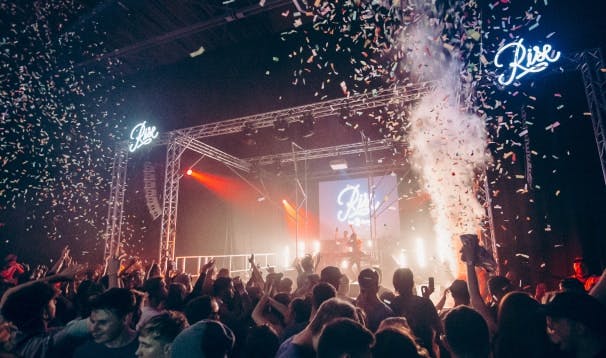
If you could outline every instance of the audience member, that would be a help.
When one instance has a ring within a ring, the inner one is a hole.
[[[493,356],[495,358],[512,357],[510,358],[523,357],[553,357],[555,350],[549,341],[546,330],[545,316],[539,312],[540,304],[529,295],[522,292],[510,292],[501,299],[499,306],[497,324],[497,334],[495,338]]]
[[[229,327],[218,321],[210,320],[202,320],[184,329],[174,340],[171,347],[171,358],[178,358],[200,357],[209,358],[220,358],[229,357],[234,348],[236,339],[234,334]]]
[[[574,357],[606,357],[606,309],[599,301],[585,293],[563,292],[556,295],[552,301],[542,307],[542,311],[547,315],[547,331],[552,342],[558,345],[560,349]]]
[[[315,357],[314,340],[319,338],[323,326],[336,318],[340,317],[353,319],[359,322],[361,321],[355,306],[345,301],[336,298],[332,298],[321,304],[321,305],[310,323],[301,332],[286,340],[282,343],[276,355],[277,358],[294,358]]]
[[[565,278],[560,281],[559,284],[559,290],[562,291],[571,292],[584,293],[585,291],[584,285],[580,281],[575,278],[572,278],[568,277],[570,278]]]
[[[143,290],[145,293],[141,310],[141,314],[138,322],[136,326],[137,330],[151,318],[159,314],[164,312],[164,305],[167,295],[166,287],[162,277],[153,277],[146,280],[143,285]]]
[[[14,353],[22,357],[40,358],[68,355],[75,345],[88,336],[86,320],[82,320],[60,330],[49,330],[48,323],[55,317],[55,298],[57,293],[51,285],[42,281],[33,281],[13,288],[5,293],[2,299],[1,310],[2,316],[6,321],[10,321],[18,330],[6,338]]]
[[[336,289],[331,285],[327,283],[323,282],[317,284],[312,288],[311,295],[311,299],[312,309],[311,316],[313,317],[321,304],[329,299],[336,297]]]
[[[591,275],[585,261],[582,257],[576,257],[573,262],[573,269],[574,273],[571,277],[576,279],[583,284],[585,291],[589,292],[592,288],[598,281],[599,277],[595,275]]]
[[[256,326],[249,329],[244,350],[244,357],[249,358],[274,358],[280,345],[280,341],[277,333],[268,325],[262,325],[260,326]]]
[[[429,358],[430,356],[426,349],[423,348],[415,342],[415,338],[409,330],[404,329],[389,325],[385,328],[379,328],[375,335],[376,343],[372,349],[373,357],[390,358],[397,358],[401,357],[414,358]]]
[[[182,311],[185,303],[185,299],[187,295],[187,289],[185,285],[181,283],[172,282],[169,287],[163,309],[170,310]]]
[[[440,318],[443,319],[450,309],[443,309],[445,303],[447,294],[450,293],[454,301],[453,308],[462,305],[470,305],[470,296],[467,284],[464,280],[457,280],[459,279],[453,281],[451,285],[445,290],[442,297],[436,306],[436,308],[439,312]]]
[[[358,276],[358,281],[360,289],[360,293],[356,301],[356,305],[365,311],[367,327],[374,333],[383,319],[390,317],[392,317],[394,314],[391,308],[381,301],[378,296],[379,286],[379,274],[373,269],[368,268],[361,271]]]
[[[4,259],[4,264],[0,272],[0,277],[2,285],[11,286],[15,286],[18,282],[19,276],[25,274],[25,269],[21,264],[17,262],[18,257],[13,254],[8,254]]]
[[[138,348],[135,355],[140,358],[169,358],[172,343],[176,336],[188,326],[185,316],[179,312],[173,311],[168,311],[151,318],[141,327],[138,338],[139,342]]]
[[[331,284],[337,292],[339,290],[340,282],[342,273],[339,268],[335,266],[326,266],[321,270],[320,275],[320,282],[325,282]]]
[[[308,323],[311,315],[312,307],[310,298],[297,297],[290,302],[286,319],[286,325],[280,337],[280,343],[287,339],[303,330]]]
[[[371,357],[371,348],[374,344],[375,339],[372,332],[356,321],[348,318],[337,318],[325,325],[318,339],[314,344],[316,348],[317,358],[334,358],[339,357],[362,358]]]
[[[206,295],[194,298],[186,304],[184,309],[184,313],[190,326],[200,321],[206,319],[210,319],[219,320],[219,306],[217,302],[213,297]]]
[[[444,344],[453,358],[486,358],[490,356],[490,340],[488,327],[485,320],[477,311],[470,307],[462,305],[452,309],[444,319]]]
[[[74,354],[74,358],[96,358],[119,357],[134,357],[138,345],[136,332],[130,328],[130,319],[131,315],[136,308],[136,302],[134,294],[125,288],[113,288],[95,297],[91,301],[90,330],[92,337],[76,349]]]
[[[414,281],[413,274],[411,270],[407,268],[399,268],[394,272],[393,279],[393,284],[398,295],[392,303],[391,308],[396,315],[406,317],[413,332],[418,339],[422,347],[426,348],[435,357],[434,346],[434,337],[442,333],[442,325],[436,309],[430,299],[413,295]]]

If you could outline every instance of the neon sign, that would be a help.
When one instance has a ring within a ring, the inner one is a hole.
[[[497,68],[504,67],[504,64],[500,62],[500,58],[503,54],[508,52],[512,55],[512,59],[508,66],[511,71],[508,76],[501,74],[498,78],[498,82],[502,85],[506,86],[530,73],[537,73],[546,69],[550,63],[556,62],[560,57],[561,53],[558,51],[554,53],[550,44],[546,44],[541,48],[534,46],[531,48],[526,48],[523,44],[523,38],[515,42],[510,43],[500,48],[497,52],[494,59],[494,63]]]
[[[337,219],[341,222],[345,222],[356,225],[365,224],[370,223],[370,197],[368,193],[360,193],[360,184],[352,185],[348,184],[343,190],[341,190],[337,196],[337,205],[343,209],[338,210]],[[375,203],[375,209],[377,209],[380,203]]]
[[[155,126],[146,127],[146,120],[137,124],[131,131],[130,135],[130,139],[136,141],[129,144],[129,151],[133,152],[144,145],[151,143],[153,139],[157,138],[158,134]]]

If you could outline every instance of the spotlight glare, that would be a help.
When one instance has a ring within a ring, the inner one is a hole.
[[[347,259],[343,259],[340,265],[341,267],[341,269],[345,270],[349,268],[349,263]]]
[[[288,203],[286,199],[283,199],[282,201],[283,205],[287,205]]]
[[[284,251],[284,261],[283,265],[285,269],[289,267],[290,267],[291,263],[290,253],[290,249],[289,246],[285,246]]]
[[[318,240],[314,240],[313,243],[313,254],[316,255],[320,252],[320,242]]]
[[[419,266],[421,267],[425,267],[426,265],[425,251],[423,239],[419,238],[417,238],[417,261]]]
[[[186,173],[187,175],[191,176],[193,172],[192,169],[188,169]]]
[[[408,266],[407,263],[406,256],[403,250],[400,253],[397,261],[400,268],[403,268]]]
[[[306,242],[302,241],[298,243],[298,257],[301,258],[305,257],[306,253],[305,251],[306,247],[305,243]]]

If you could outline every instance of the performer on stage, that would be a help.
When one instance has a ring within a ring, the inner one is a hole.
[[[343,231],[342,238],[338,234],[339,230],[340,229],[336,228],[335,237],[336,244],[343,248],[343,251],[347,256],[350,263],[349,269],[351,276],[355,279],[357,275],[361,268],[361,260],[364,254],[362,250],[362,240],[358,238],[358,236],[352,224],[349,225],[351,232],[351,236],[347,230]]]
[[[350,227],[352,231],[348,241],[348,244],[351,250],[351,269],[354,274],[355,272],[355,277],[357,277],[357,273],[361,270],[361,260],[363,255],[362,246],[362,240],[358,238],[357,234],[354,229],[350,223]],[[353,269],[354,264],[356,267],[354,271],[354,267]]]

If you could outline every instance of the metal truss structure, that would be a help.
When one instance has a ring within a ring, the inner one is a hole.
[[[126,178],[128,155],[127,146],[120,144],[115,148],[115,154],[112,165],[112,180],[110,186],[110,194],[108,202],[108,212],[106,220],[106,227],[104,247],[104,260],[116,254],[121,241],[121,230],[124,202],[124,197],[126,186]]]
[[[296,157],[290,152],[243,159],[237,158],[205,143],[200,139],[224,135],[241,133],[245,126],[251,129],[259,129],[273,126],[276,119],[283,119],[289,123],[301,121],[304,115],[310,114],[316,119],[334,117],[344,110],[354,113],[370,109],[392,105],[396,106],[416,101],[428,92],[435,82],[424,82],[407,86],[386,88],[357,95],[301,106],[175,130],[159,138],[156,144],[167,146],[159,259],[164,266],[175,257],[176,229],[179,182],[181,177],[180,158],[184,151],[188,149],[222,162],[228,166],[249,173],[254,164],[267,164],[278,161],[282,163],[330,157],[341,155],[365,153],[393,148],[398,143],[388,140],[373,141],[298,151]],[[606,129],[603,122],[606,115],[606,83],[602,57],[599,49],[581,51],[568,58],[573,65],[569,70],[579,70],[583,78],[587,100],[592,116],[592,122],[605,182],[606,178]],[[109,256],[120,242],[120,228],[122,219],[127,159],[126,146],[116,150],[112,172],[104,256]],[[496,252],[496,241],[491,237],[492,252]],[[486,204],[490,206],[490,195],[487,195]],[[486,182],[485,192],[489,194],[489,189]]]
[[[601,164],[604,181],[606,185],[606,127],[604,121],[606,118],[606,73],[604,73],[604,63],[601,51],[598,47],[597,49],[586,50],[579,53],[575,56],[577,64],[577,68],[581,73],[583,79],[588,106],[591,113],[591,117],[599,158]]]
[[[383,139],[381,140],[370,141],[366,143],[361,142],[313,149],[301,150],[297,151],[297,156],[293,156],[292,153],[284,153],[255,157],[247,159],[248,163],[253,163],[261,165],[266,165],[278,162],[283,163],[333,157],[345,155],[359,154],[371,151],[379,151],[394,148],[395,142],[389,139]]]
[[[304,115],[311,114],[316,120],[335,116],[343,109],[347,109],[353,113],[359,111],[386,106],[392,104],[409,103],[419,99],[422,95],[426,94],[436,82],[428,81],[406,86],[385,88],[357,95],[285,109],[253,115],[181,129],[171,132],[181,136],[188,136],[196,139],[200,139],[217,136],[240,133],[246,124],[251,129],[259,129],[273,126],[276,119],[283,119],[289,123],[300,121]]]
[[[177,214],[178,204],[179,182],[182,175],[180,169],[180,162],[181,156],[186,148],[179,144],[176,137],[172,136],[167,146],[163,202],[161,229],[161,236],[159,250],[159,263],[164,270],[167,266],[168,260],[174,258],[175,252]]]
[[[246,172],[250,172],[251,166],[248,162],[235,157],[220,150],[191,137],[184,135],[175,135],[175,141],[184,147],[192,150],[202,155],[205,155],[229,166]]]
[[[373,141],[366,143],[358,143],[307,150],[298,150],[294,156],[292,152],[245,159],[237,158],[203,142],[199,139],[223,135],[240,133],[246,125],[258,129],[273,126],[276,118],[283,118],[289,123],[299,121],[306,114],[311,113],[316,120],[334,117],[344,108],[351,113],[391,105],[410,103],[419,99],[430,90],[434,82],[425,82],[414,85],[388,88],[343,98],[238,118],[171,131],[158,140],[157,144],[166,145],[167,149],[159,257],[159,261],[164,268],[175,256],[176,230],[179,182],[181,176],[180,159],[184,151],[188,149],[216,160],[230,167],[248,173],[254,164],[268,164],[276,160],[283,162],[293,162],[330,157],[339,155],[354,154],[393,148],[398,143],[388,140]]]

